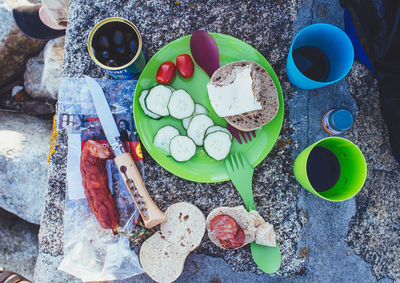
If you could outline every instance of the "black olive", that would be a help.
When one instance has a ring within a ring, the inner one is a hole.
[[[108,62],[107,60],[107,65],[110,67],[117,67],[118,65],[116,61],[112,59],[111,58]]]
[[[136,41],[135,40],[131,40],[129,43],[129,48],[132,53],[136,54],[138,47],[138,45]]]
[[[122,44],[124,40],[124,34],[119,30],[117,30],[114,32],[113,39],[114,44],[118,45],[122,45]]]
[[[104,59],[108,59],[110,55],[108,51],[103,51],[101,54],[101,55]]]
[[[99,46],[103,49],[105,49],[109,48],[109,42],[108,38],[104,35],[103,35],[99,37],[98,42]]]
[[[123,46],[124,47],[120,47],[116,48],[116,52],[119,54],[123,55],[126,54],[126,50],[127,51],[125,47]]]

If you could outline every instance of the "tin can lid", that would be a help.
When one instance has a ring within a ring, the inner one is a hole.
[[[352,126],[353,122],[353,117],[351,113],[347,110],[343,109],[339,109],[332,112],[329,118],[331,126],[336,130],[340,131],[344,131],[349,129]]]

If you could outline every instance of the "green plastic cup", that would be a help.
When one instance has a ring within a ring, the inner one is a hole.
[[[300,185],[310,192],[324,199],[331,201],[344,201],[356,195],[361,189],[365,181],[367,173],[367,168],[365,159],[362,153],[358,147],[347,139],[336,137],[329,137],[314,143],[303,150],[297,157],[294,163],[293,170],[296,178]],[[307,172],[307,163],[309,155],[312,149],[317,146],[323,147],[328,149],[335,154],[338,159],[340,166],[340,175],[336,184],[331,188],[325,191],[317,192],[310,183]]]

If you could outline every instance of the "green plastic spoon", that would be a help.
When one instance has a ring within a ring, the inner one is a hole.
[[[254,169],[241,153],[232,153],[225,161],[228,175],[242,198],[248,211],[256,209],[253,197],[252,186],[252,180]],[[264,246],[256,244],[255,241],[251,243],[251,251],[254,261],[261,270],[266,273],[275,273],[280,268],[281,260],[281,252],[278,243],[273,247]]]

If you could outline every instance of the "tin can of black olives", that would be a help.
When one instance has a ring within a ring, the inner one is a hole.
[[[142,48],[142,39],[138,28],[131,22],[123,18],[115,17],[110,18],[106,18],[94,26],[90,33],[88,40],[88,50],[91,57],[97,65],[104,69],[112,77],[116,79],[128,80],[136,77],[143,69],[145,65],[145,57]]]

